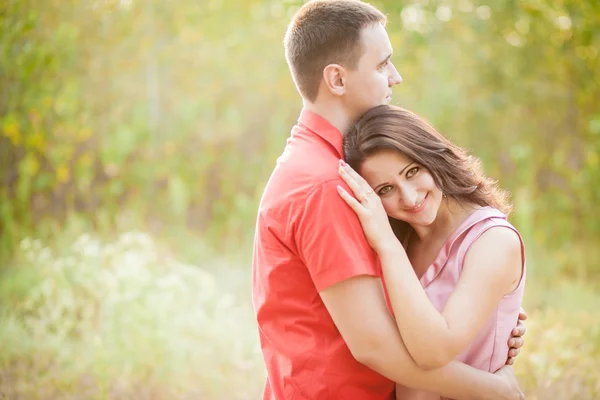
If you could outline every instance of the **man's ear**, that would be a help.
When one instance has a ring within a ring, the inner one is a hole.
[[[346,89],[346,72],[345,68],[338,64],[329,64],[324,68],[323,73],[323,81],[326,88],[332,95],[340,96],[344,94]]]

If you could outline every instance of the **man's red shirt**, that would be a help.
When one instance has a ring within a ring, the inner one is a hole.
[[[382,276],[377,256],[367,242],[357,216],[337,193],[336,186],[341,185],[349,190],[338,174],[338,162],[342,157],[342,134],[323,118],[304,109],[268,182],[259,206],[253,257],[253,302],[259,328],[259,335],[268,375],[263,399],[298,399],[316,400],[323,399],[380,400],[389,399],[393,393],[394,383],[354,359],[320,297],[319,292],[335,284],[359,275]]]

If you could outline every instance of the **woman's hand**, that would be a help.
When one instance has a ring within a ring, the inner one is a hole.
[[[394,246],[399,247],[399,242],[393,232],[386,213],[379,197],[371,188],[366,181],[347,164],[342,160],[340,160],[339,174],[348,185],[352,191],[355,197],[351,196],[348,192],[339,185],[337,187],[338,192],[342,198],[356,213],[361,223],[363,230],[368,241],[372,248],[379,254],[389,248]]]

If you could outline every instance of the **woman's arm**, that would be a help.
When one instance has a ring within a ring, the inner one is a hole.
[[[466,256],[460,280],[442,313],[438,312],[427,296],[413,270],[405,251],[393,234],[379,198],[371,192],[367,182],[348,166],[339,169],[341,174],[360,202],[339,187],[339,193],[358,215],[368,240],[380,258],[391,304],[394,310],[397,325],[408,351],[421,368],[437,368],[446,364],[457,356],[473,339],[503,296],[517,286],[521,273],[521,243],[516,233],[508,229],[492,228],[483,234],[472,246]]]
[[[503,367],[494,374],[454,361],[441,368],[427,371],[419,368],[407,350],[395,322],[388,309],[381,279],[374,276],[360,275],[339,282],[320,291],[319,294],[331,317],[353,357],[360,363],[393,381],[411,387],[425,389],[455,399],[523,399],[522,395],[510,367]]]
[[[396,384],[395,395],[395,400],[441,400],[441,397],[439,393],[437,393],[420,389],[415,389],[404,386],[400,384]]]
[[[441,313],[432,305],[413,271],[400,267],[397,260],[405,253],[401,246],[397,245],[393,248],[383,249],[379,252],[387,289],[395,314],[397,324],[403,339],[415,360],[422,368],[437,368],[446,364],[460,354],[474,338],[496,307],[503,296],[517,287],[521,274],[521,243],[515,232],[506,228],[496,227],[488,230],[473,244],[466,256],[459,282]]]

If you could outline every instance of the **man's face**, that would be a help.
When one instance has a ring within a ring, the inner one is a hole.
[[[362,29],[361,38],[364,53],[360,59],[356,70],[347,70],[346,85],[344,100],[347,109],[357,118],[373,107],[391,102],[392,87],[403,80],[390,59],[392,54],[392,47],[387,32],[381,23]]]

